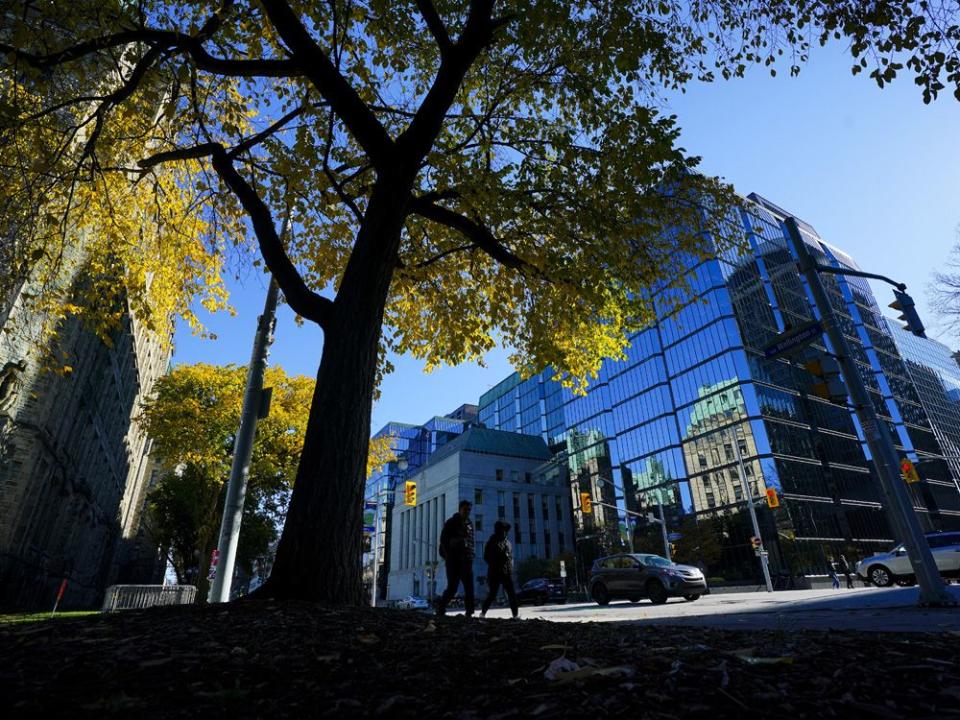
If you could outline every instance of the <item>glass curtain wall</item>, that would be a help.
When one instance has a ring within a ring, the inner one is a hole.
[[[579,550],[589,556],[628,548],[663,553],[663,533],[655,519],[664,516],[674,559],[703,567],[714,582],[759,582],[759,565],[751,544],[752,529],[746,504],[748,495],[754,499],[760,529],[778,586],[793,586],[799,575],[822,574],[840,552],[852,560],[893,543],[861,430],[851,409],[813,395],[813,378],[803,363],[830,349],[823,337],[796,356],[767,361],[763,350],[779,333],[815,319],[812,300],[798,272],[782,223],[787,213],[763,198],[751,194],[742,211],[728,218],[727,231],[745,246],[701,262],[688,262],[687,289],[654,294],[659,322],[632,337],[624,360],[606,362],[585,396],[576,396],[559,385],[550,369],[526,380],[511,375],[480,398],[480,420],[489,427],[542,435],[569,474]],[[915,458],[941,453],[931,424],[866,282],[846,276],[825,275],[827,290],[878,413],[891,429],[902,456]],[[960,499],[945,464],[930,463],[923,483],[910,490],[925,528],[950,528]],[[821,263],[856,269],[851,258],[820,240],[813,228],[801,221],[802,233]],[[579,512],[581,492],[590,492],[595,506],[591,516]],[[767,488],[775,488],[781,504],[773,510],[764,501]]]

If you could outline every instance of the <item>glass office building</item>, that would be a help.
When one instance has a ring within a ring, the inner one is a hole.
[[[916,388],[919,401],[931,422],[931,427],[942,450],[953,481],[960,487],[960,366],[957,361],[957,356],[946,346],[932,339],[919,337],[901,327],[897,322],[887,319],[888,328],[903,359],[910,379]],[[924,475],[928,466],[925,462],[917,470]]]
[[[364,554],[363,559],[364,581],[371,593],[377,588],[376,602],[386,599],[390,552],[390,527],[395,489],[405,476],[422,467],[436,450],[464,432],[477,419],[477,406],[466,403],[445,416],[437,416],[422,425],[393,422],[386,423],[373,437],[388,437],[396,459],[376,470],[367,480],[365,494]],[[401,463],[407,466],[401,470]]]
[[[542,435],[570,475],[575,509],[585,488],[603,504],[591,514],[574,513],[583,563],[592,555],[629,548],[664,552],[661,528],[647,518],[664,514],[675,559],[703,566],[714,581],[753,582],[760,574],[735,449],[742,455],[746,487],[755,499],[763,498],[768,487],[778,491],[779,508],[756,501],[760,531],[778,582],[825,572],[828,560],[843,552],[848,559],[872,553],[895,541],[881,505],[881,495],[860,426],[851,408],[822,399],[813,392],[814,377],[804,368],[805,361],[831,349],[821,337],[797,356],[767,360],[763,350],[779,333],[817,318],[782,225],[787,213],[758,195],[751,195],[728,223],[729,233],[747,238],[748,252],[720,251],[710,259],[689,263],[688,291],[662,291],[654,295],[659,321],[634,336],[623,360],[606,362],[585,396],[576,396],[552,379],[550,370],[525,380],[514,374],[481,396],[479,420],[490,427]],[[901,456],[926,461],[943,455],[936,433],[867,283],[847,275],[823,275],[827,290],[877,411],[890,428]],[[924,528],[960,528],[960,496],[943,461],[921,463],[924,480],[910,489]],[[857,269],[852,259],[822,240],[810,225],[799,222],[805,240],[821,264]]]

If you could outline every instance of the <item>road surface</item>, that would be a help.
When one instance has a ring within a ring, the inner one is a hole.
[[[732,629],[792,629],[922,632],[952,632],[960,636],[960,608],[922,608],[917,605],[918,591],[916,587],[898,588],[859,588],[851,590],[811,590],[714,594],[704,596],[692,603],[673,597],[664,605],[656,606],[645,600],[635,603],[616,601],[605,607],[590,603],[569,603],[565,605],[521,606],[521,617],[563,622],[630,622],[651,625],[697,626]],[[508,608],[492,608],[487,617],[507,618],[510,614]],[[952,585],[948,588],[960,603],[960,586]]]

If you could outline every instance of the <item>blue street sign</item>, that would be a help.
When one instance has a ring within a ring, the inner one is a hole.
[[[779,334],[774,341],[765,346],[764,354],[767,359],[773,359],[790,354],[804,347],[819,337],[823,334],[823,328],[819,321],[813,321],[806,324]]]
[[[673,532],[668,534],[668,541],[673,542],[682,539],[682,533],[677,532]]]

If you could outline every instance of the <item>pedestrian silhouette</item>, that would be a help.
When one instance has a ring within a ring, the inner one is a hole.
[[[838,563],[840,571],[845,577],[847,589],[854,589],[854,584],[852,578],[853,567],[852,563],[848,562],[844,555],[839,555],[839,563]]]
[[[438,603],[437,616],[443,616],[450,601],[455,595],[459,586],[463,584],[465,613],[470,618],[474,612],[473,562],[475,551],[474,529],[469,517],[472,505],[468,500],[462,500],[459,504],[458,512],[447,520],[441,532],[439,547],[439,554],[445,561],[448,584]]]
[[[831,559],[828,559],[828,574],[832,582],[833,589],[840,589],[840,583],[839,578],[837,574],[837,569],[836,562]]]
[[[485,617],[487,611],[502,586],[508,598],[513,618],[518,618],[518,604],[512,578],[513,568],[513,555],[512,546],[508,538],[508,533],[511,527],[509,523],[498,520],[494,526],[494,532],[487,541],[484,550],[484,559],[488,565],[488,593],[482,605],[481,612],[481,617]]]

